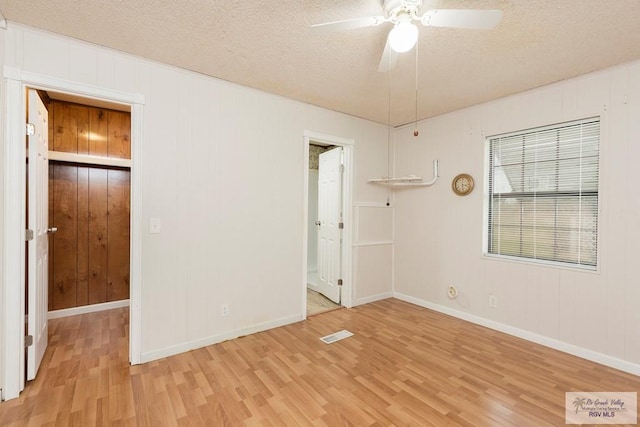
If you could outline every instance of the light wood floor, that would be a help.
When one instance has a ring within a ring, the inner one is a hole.
[[[321,294],[308,288],[307,289],[307,316],[311,316],[328,311],[337,309],[342,307],[340,305],[335,303]]]
[[[564,425],[564,400],[566,391],[640,391],[640,378],[393,299],[349,309],[337,310],[313,316],[306,321],[233,340],[139,366],[127,365],[127,309],[118,309],[50,321],[51,343],[36,381],[29,383],[20,398],[0,404],[0,426],[45,425],[67,426],[118,425],[145,426],[179,425],[208,426],[238,425],[339,426],[398,425],[531,426]],[[346,328],[355,336],[327,345],[318,338]]]

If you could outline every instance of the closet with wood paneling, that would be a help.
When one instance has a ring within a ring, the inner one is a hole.
[[[49,246],[49,311],[129,299],[130,240],[130,113],[55,100],[48,100],[50,161],[49,166],[49,223],[59,230],[50,236]]]

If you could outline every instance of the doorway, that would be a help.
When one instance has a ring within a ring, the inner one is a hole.
[[[341,279],[340,245],[341,231],[338,227],[342,222],[341,184],[343,163],[342,156],[342,148],[331,145],[322,145],[312,142],[309,146],[308,203],[308,245],[307,268],[307,316],[321,313],[340,307],[341,297],[340,286],[335,282]]]
[[[25,157],[26,153],[24,142],[27,104],[26,95],[28,88],[55,92],[83,98],[93,102],[104,102],[121,105],[128,105],[131,110],[131,209],[130,272],[129,363],[134,364],[142,363],[141,338],[141,265],[142,213],[141,172],[142,154],[141,150],[144,96],[60,79],[35,73],[26,72],[14,67],[4,67],[3,72],[5,80],[6,119],[5,124],[5,155],[3,161],[5,173],[4,189],[5,219],[2,232],[7,250],[3,251],[3,277],[4,289],[2,334],[3,360],[3,399],[17,398],[25,385],[25,345],[28,341],[25,329],[25,285],[26,255],[24,249],[26,222],[26,205],[25,201],[26,183]],[[42,305],[47,310],[45,301]]]
[[[51,319],[128,306],[130,283],[130,200],[131,130],[130,107],[90,100],[51,91],[28,89],[28,123],[35,123],[34,129],[27,138],[27,229],[34,229],[34,241],[27,243],[25,298],[28,338],[33,341],[27,348],[26,361],[26,381],[34,379],[47,346],[48,319]]]
[[[304,288],[303,309],[307,316],[344,306],[351,307],[351,185],[353,141],[341,138],[309,132],[305,132],[304,203],[305,220],[304,225],[304,252],[303,277]]]
[[[49,319],[82,313],[126,306],[129,300],[130,242],[130,113],[127,107],[114,106],[110,108],[88,105],[84,99],[60,100],[58,94],[48,91],[49,131],[50,148],[49,171],[49,224],[57,232],[50,234],[49,291],[48,301]]]

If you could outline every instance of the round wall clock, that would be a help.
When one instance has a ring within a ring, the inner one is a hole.
[[[474,179],[468,174],[465,173],[457,175],[453,180],[452,183],[452,188],[456,195],[464,196],[471,193],[474,187]]]

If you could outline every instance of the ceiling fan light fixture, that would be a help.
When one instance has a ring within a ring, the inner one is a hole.
[[[398,22],[390,32],[388,38],[389,45],[395,52],[402,53],[409,51],[415,46],[418,36],[418,29],[411,21],[401,21],[403,22]]]

